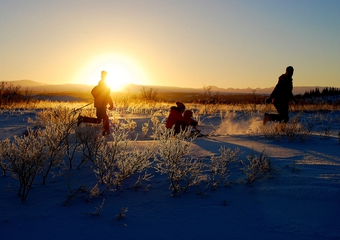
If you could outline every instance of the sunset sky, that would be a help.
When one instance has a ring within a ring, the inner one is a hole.
[[[124,1],[112,0],[1,0],[0,5],[0,81],[6,81],[26,79],[53,84],[70,83],[96,84],[100,78],[100,70],[106,70],[117,83],[129,82],[145,85],[158,85],[201,88],[210,85],[226,88],[261,88],[274,86],[279,76],[289,64],[295,67],[294,86],[325,86],[340,87],[340,0],[170,0],[128,0]]]

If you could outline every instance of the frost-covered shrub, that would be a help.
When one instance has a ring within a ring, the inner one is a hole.
[[[47,127],[43,130],[41,130],[39,137],[45,143],[44,147],[46,150],[47,159],[43,162],[41,171],[42,177],[42,183],[45,184],[49,175],[54,168],[58,168],[64,164],[63,158],[65,154],[65,150],[66,146],[65,143],[68,136],[68,132],[66,130],[63,125],[58,124],[53,124]]]
[[[35,121],[29,120],[32,122],[40,129],[40,133],[39,137],[42,138],[45,143],[46,153],[48,157],[46,161],[43,164],[41,172],[43,184],[45,184],[48,176],[54,168],[59,168],[60,166],[65,164],[63,157],[64,157],[66,150],[69,150],[69,139],[70,135],[74,132],[75,124],[77,121],[77,113],[69,108],[63,107],[57,107],[59,108],[45,110],[37,113]]]
[[[108,190],[115,190],[121,187],[123,182],[138,173],[141,173],[137,181],[145,180],[149,180],[152,176],[147,173],[147,170],[153,162],[151,161],[154,145],[149,145],[141,150],[134,145],[135,141],[129,141],[127,131],[117,131],[112,135],[113,141],[104,145],[94,162],[93,170],[97,177],[98,182],[92,191],[92,195],[96,195],[101,194]],[[99,191],[100,185],[105,187]]]
[[[28,121],[32,123],[39,128],[47,126],[54,124],[66,125],[70,127],[75,125],[77,121],[78,113],[75,111],[67,107],[63,107],[59,106],[61,107],[57,107],[50,109],[46,109],[42,111],[37,112],[36,116],[34,120],[30,119]]]
[[[173,134],[173,130],[167,130],[160,136],[159,143],[159,148],[156,154],[155,161],[156,162],[155,169],[162,174],[166,174],[170,182],[170,188],[174,194],[178,194],[183,191],[186,192],[189,187],[195,185],[199,185],[203,181],[207,181],[207,175],[203,174],[204,164],[202,159],[192,158],[188,156],[189,147],[192,143],[193,139],[186,139],[186,132],[182,132],[174,136]]]
[[[147,137],[148,136],[149,128],[149,121],[144,123],[143,122],[142,129],[143,137]]]
[[[88,162],[95,162],[97,158],[103,150],[104,149],[106,144],[106,140],[104,136],[102,136],[102,126],[97,124],[91,125],[84,125],[86,124],[79,126],[76,130],[76,136],[79,141],[79,149],[81,153],[81,158],[80,162],[77,167],[79,169],[82,165],[87,163]]]
[[[306,141],[310,136],[312,132],[311,129],[312,126],[307,124],[303,124],[300,120],[301,114],[299,114],[289,119],[291,120],[287,123],[268,122],[266,125],[261,128],[263,133],[266,138],[274,140],[279,141],[283,139],[287,139],[289,141],[294,141],[298,139],[302,142]]]
[[[2,175],[5,176],[7,175],[7,162],[5,160],[1,160],[0,163],[0,168],[2,172]]]
[[[8,170],[11,174],[11,176],[19,181],[20,187],[19,185],[18,195],[21,196],[21,200],[25,201],[29,193],[35,178],[42,168],[42,164],[46,161],[47,157],[45,143],[39,136],[39,132],[32,134],[30,131],[27,137],[19,137],[15,136],[12,142],[8,139],[1,141],[2,149],[7,149],[7,152],[2,152],[2,156],[8,163]]]
[[[7,176],[8,163],[8,159],[6,159],[6,155],[8,150],[8,146],[9,140],[7,139],[8,140],[4,140],[0,141],[0,167],[3,176]]]
[[[134,133],[137,126],[137,124],[134,120],[127,118],[125,119],[119,123],[119,125],[115,127],[115,131],[125,131],[129,133],[132,138],[136,137],[135,136]]]
[[[77,154],[81,148],[82,141],[78,137],[76,133],[74,132],[68,135],[68,136],[65,140],[65,156],[67,159],[67,163],[69,169],[73,169],[74,158],[75,159],[77,155]]]
[[[264,179],[269,177],[272,171],[273,170],[272,165],[270,158],[265,155],[263,150],[258,157],[254,152],[246,157],[249,163],[245,163],[245,162],[241,160],[241,163],[244,165],[243,172],[247,175],[246,184],[250,184],[250,185],[256,181],[260,181]]]
[[[210,162],[209,169],[211,176],[211,184],[213,189],[217,188],[221,185],[226,186],[230,183],[228,179],[231,174],[229,169],[228,168],[229,164],[235,162],[237,162],[240,154],[240,150],[241,149],[237,148],[234,150],[229,149],[231,148],[225,149],[225,146],[223,146],[219,149],[220,155],[218,156],[212,156]]]
[[[166,130],[164,122],[160,120],[159,115],[160,114],[154,114],[151,119],[152,125],[152,129],[154,138],[159,138],[161,134],[163,134]]]

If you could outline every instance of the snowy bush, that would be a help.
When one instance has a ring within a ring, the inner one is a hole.
[[[2,172],[2,176],[7,176],[8,164],[8,159],[6,159],[6,156],[8,149],[9,140],[7,139],[0,142],[0,167]]]
[[[143,122],[142,129],[143,137],[147,137],[148,136],[149,128],[149,121],[144,123]]]
[[[166,130],[165,126],[164,121],[160,121],[159,116],[159,114],[154,114],[151,119],[152,125],[153,137],[158,139],[159,138],[161,134],[163,134]]]
[[[300,120],[300,114],[296,115],[296,116],[292,117],[288,123],[282,123],[270,122],[268,123],[264,126],[262,128],[263,133],[266,138],[274,140],[279,141],[283,139],[287,139],[289,141],[294,141],[298,139],[302,142],[306,141],[310,137],[312,132],[311,129],[312,126],[308,126],[306,127]]]
[[[156,171],[162,174],[166,174],[170,182],[170,188],[174,194],[178,194],[183,191],[186,192],[190,186],[199,185],[203,181],[207,181],[207,176],[203,174],[204,164],[202,159],[193,158],[186,156],[188,153],[190,145],[191,145],[194,138],[186,139],[186,131],[182,132],[174,136],[173,134],[173,130],[167,130],[160,136],[159,143],[159,149],[156,154],[155,161],[156,163],[155,167]]]
[[[272,165],[270,159],[264,154],[263,150],[258,157],[253,151],[252,155],[248,155],[247,157],[248,163],[245,162],[241,160],[241,163],[244,165],[243,172],[247,175],[246,184],[251,184],[257,181],[260,181],[264,179],[269,177],[273,169],[272,170]]]
[[[94,162],[93,170],[97,177],[98,181],[96,185],[92,191],[92,195],[100,195],[109,190],[115,190],[122,186],[122,183],[133,176],[137,173],[141,173],[137,181],[143,180],[148,181],[152,176],[147,173],[147,170],[152,163],[153,145],[149,145],[141,150],[133,146],[134,141],[129,141],[127,131],[118,131],[112,135],[113,141],[104,145],[101,149]],[[101,184],[105,187],[103,189],[99,190]]]
[[[237,162],[240,154],[240,150],[241,149],[237,148],[234,150],[229,149],[231,148],[226,149],[223,145],[219,150],[220,154],[219,156],[212,156],[211,159],[209,167],[210,172],[211,176],[211,184],[213,189],[217,188],[221,185],[226,186],[230,183],[228,179],[231,174],[229,169],[228,168],[229,164],[235,162]]]
[[[19,186],[18,195],[21,196],[21,200],[25,201],[30,191],[35,178],[42,168],[42,164],[46,161],[47,157],[45,143],[42,139],[35,135],[39,135],[39,132],[34,134],[33,135],[31,131],[28,136],[22,137],[17,137],[16,135],[11,143],[9,139],[4,139],[1,143],[2,147],[0,148],[7,151],[2,152],[2,159],[8,162],[8,170],[11,174],[11,176],[19,181]]]
[[[92,125],[82,125],[76,129],[76,136],[79,140],[79,150],[81,153],[81,160],[77,167],[79,169],[82,165],[87,163],[90,162],[94,163],[104,147],[105,147],[106,141],[104,136],[102,136],[102,126],[98,125],[99,124],[96,124]]]
[[[63,158],[67,149],[69,149],[69,138],[74,129],[77,117],[76,112],[68,108],[62,107],[58,107],[58,108],[46,110],[37,113],[35,121],[31,120],[40,130],[40,134],[39,137],[42,138],[45,143],[46,152],[48,157],[46,161],[43,163],[41,172],[43,184],[45,184],[50,173],[54,168],[59,168],[66,163]]]
[[[127,118],[125,119],[121,122],[120,122],[119,126],[118,130],[117,128],[115,129],[119,131],[120,130],[127,131],[133,139],[135,137],[134,133],[137,126],[137,124],[134,120]]]
[[[77,136],[76,132],[78,132],[76,129],[75,132],[73,132],[70,134],[68,136],[65,140],[65,157],[67,157],[66,161],[68,162],[68,167],[69,169],[73,169],[73,166],[74,160],[77,156],[77,154],[81,148],[82,143],[81,139]]]

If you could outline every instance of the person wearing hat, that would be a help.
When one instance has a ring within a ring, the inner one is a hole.
[[[286,72],[279,77],[278,82],[271,94],[265,101],[267,103],[273,103],[278,113],[279,114],[271,114],[265,113],[263,121],[263,126],[269,121],[277,121],[287,123],[289,119],[289,114],[288,116],[289,108],[289,103],[292,99],[297,105],[298,101],[294,96],[292,92],[293,88],[293,81],[292,77],[295,69],[291,66],[286,67]]]
[[[174,133],[177,134],[184,130],[190,125],[191,121],[183,117],[183,114],[185,110],[185,105],[181,102],[177,101],[176,104],[176,106],[172,106],[170,109],[169,115],[166,121],[166,128],[169,129],[174,128]]]
[[[96,124],[103,123],[104,128],[103,135],[108,134],[110,133],[109,120],[108,116],[106,112],[107,108],[107,105],[109,105],[109,110],[113,110],[113,103],[112,99],[110,95],[110,89],[107,84],[106,81],[107,72],[102,70],[101,74],[101,78],[97,86],[96,86],[92,89],[91,93],[94,98],[94,106],[96,109],[96,114],[97,118],[79,116],[78,119],[78,127],[81,122],[88,123],[98,123]]]

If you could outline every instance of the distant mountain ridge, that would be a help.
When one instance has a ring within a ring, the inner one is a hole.
[[[93,85],[79,84],[49,84],[38,82],[31,80],[16,80],[12,81],[6,81],[14,85],[20,85],[22,89],[27,89],[36,92],[49,92],[53,93],[60,92],[66,92],[64,93],[71,92],[86,92],[90,91],[93,87]]]
[[[95,85],[77,84],[49,84],[38,82],[31,80],[23,79],[25,80],[3,81],[6,82],[11,83],[14,85],[20,85],[22,89],[26,89],[37,92],[49,92],[53,93],[60,92],[89,92]],[[128,84],[123,90],[122,92],[139,93],[143,87],[148,88],[152,88],[157,89],[158,92],[179,92],[183,93],[187,92],[196,93],[204,93],[204,87],[200,88],[188,88],[168,86],[148,85],[144,85]],[[262,88],[242,88],[244,89],[236,88],[222,88],[215,86],[205,86],[211,88],[210,90],[212,93],[231,94],[247,94],[255,92],[257,94],[270,94],[274,87]],[[293,92],[295,94],[302,94],[316,88],[322,90],[326,87],[316,86],[295,86]]]
[[[36,81],[23,79],[23,80],[8,81],[6,81],[15,85],[26,86],[24,87],[29,86],[39,86],[46,85],[45,83],[37,82]]]

